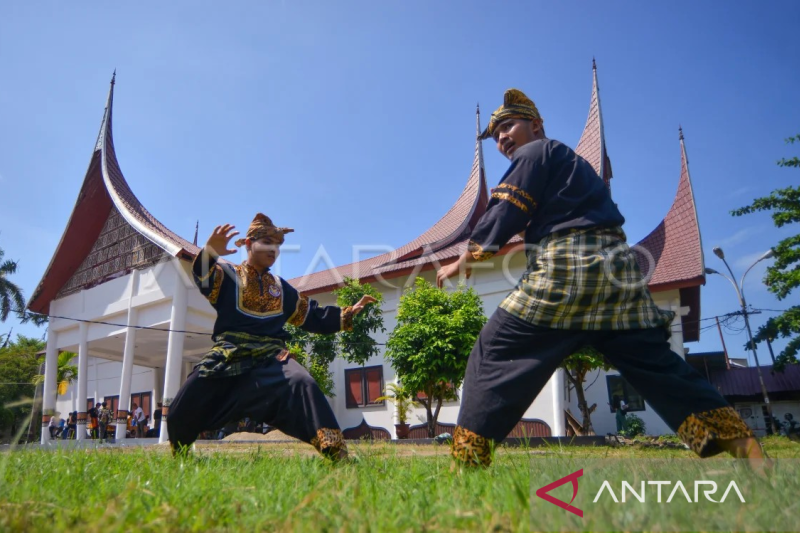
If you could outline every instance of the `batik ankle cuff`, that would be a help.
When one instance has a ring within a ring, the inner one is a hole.
[[[317,435],[311,439],[311,444],[322,455],[332,459],[337,459],[341,451],[348,451],[344,440],[343,433],[338,429],[321,428],[317,431]]]
[[[492,460],[491,455],[492,441],[458,425],[455,429],[451,448],[451,452],[454,458],[461,463],[472,466],[489,466]]]
[[[680,426],[677,431],[678,436],[700,457],[708,457],[724,451],[719,447],[719,441],[746,438],[753,438],[754,434],[732,407],[728,406],[690,415]]]

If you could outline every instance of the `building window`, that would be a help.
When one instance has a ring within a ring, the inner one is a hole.
[[[628,412],[639,411],[645,411],[645,405],[644,400],[636,391],[622,376],[618,375],[606,375],[609,404],[611,412],[615,412],[615,396],[625,401],[629,408]]]
[[[345,370],[346,402],[346,408],[354,408],[372,405],[383,405],[385,401],[374,401],[383,394],[384,387],[383,376],[383,368],[381,364],[377,366],[349,369]]]
[[[116,418],[116,414],[119,407],[119,395],[115,396],[105,396],[103,400],[107,403],[106,408],[110,410],[112,414],[112,418]]]
[[[94,399],[93,397],[87,399],[87,407],[86,412],[88,413],[93,407],[94,409]]]

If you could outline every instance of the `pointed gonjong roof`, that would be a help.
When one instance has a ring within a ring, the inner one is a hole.
[[[60,241],[45,272],[28,305],[32,312],[48,313],[50,301],[58,297],[59,292],[85,262],[111,217],[119,214],[125,223],[151,243],[171,256],[190,259],[200,251],[198,247],[175,234],[158,221],[141,203],[134,194],[121,171],[114,148],[112,123],[115,74],[112,78],[100,131],[77,199]],[[120,267],[125,271],[126,264],[108,265],[109,275],[119,275]]]
[[[596,64],[593,58],[593,85],[589,113],[585,127],[575,151],[590,163],[609,188],[612,175],[611,163],[607,153],[603,124]]]
[[[640,266],[645,275],[650,275],[648,286],[652,292],[658,292],[679,289],[681,304],[689,306],[690,314],[683,318],[685,341],[699,341],[700,299],[700,286],[705,284],[704,260],[700,230],[682,129],[678,128],[681,153],[681,171],[677,190],[672,206],[663,220],[654,230],[633,248],[637,254]]]

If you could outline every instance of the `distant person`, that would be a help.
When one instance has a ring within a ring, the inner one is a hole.
[[[619,395],[615,395],[612,402],[612,406],[615,413],[616,425],[618,434],[624,434],[627,430],[627,420],[626,416],[629,408],[627,403]]]
[[[48,427],[50,433],[51,439],[56,439],[58,434],[59,426],[62,421],[60,416],[60,412],[57,411],[51,416]]]
[[[73,411],[69,415],[65,429],[61,435],[62,440],[66,440],[70,438],[71,435],[74,438],[77,433],[77,411]]]
[[[98,402],[96,405],[87,412],[87,428],[89,435],[91,439],[98,439],[99,419],[99,411],[102,404]]]
[[[107,402],[104,400],[98,414],[99,432],[99,437],[101,442],[105,441],[107,437],[107,428],[111,420],[111,411],[107,407]]]
[[[136,438],[143,438],[145,434],[145,417],[143,409],[135,403],[133,405],[133,417],[135,421],[136,429]]]
[[[154,436],[159,438],[160,434],[161,425],[163,414],[163,407],[162,402],[157,402],[157,408],[154,412],[153,417],[154,422],[153,427]]]

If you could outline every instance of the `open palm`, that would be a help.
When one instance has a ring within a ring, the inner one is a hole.
[[[240,232],[233,231],[236,227],[228,223],[221,226],[217,226],[213,231],[206,244],[206,249],[210,252],[218,256],[229,255],[235,253],[237,249],[229,249],[228,246],[229,241]]]

